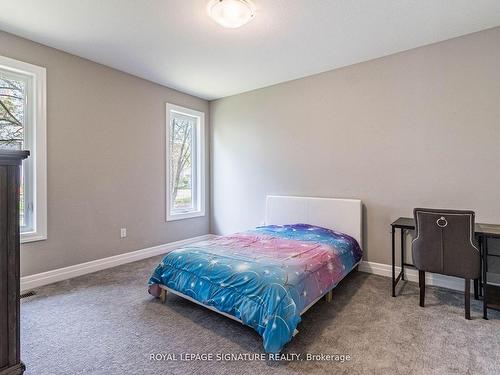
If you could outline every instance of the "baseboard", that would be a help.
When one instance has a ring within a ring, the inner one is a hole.
[[[163,254],[178,247],[203,240],[209,239],[214,235],[209,234],[200,236],[147,248],[83,263],[27,276],[21,277],[21,293],[35,288],[83,275],[125,264]]]
[[[79,264],[32,275],[21,277],[21,291],[22,293],[35,288],[83,275],[106,269],[140,260],[163,254],[178,247],[192,243],[209,239],[214,236],[210,234],[200,236],[147,248],[131,252]],[[426,273],[426,284],[461,291],[465,288],[463,279],[431,273]],[[359,271],[387,277],[391,277],[392,273],[391,265],[373,262],[363,261],[358,266]],[[405,269],[405,275],[408,281],[418,282],[418,274],[417,270],[411,269]],[[396,267],[396,274],[400,273],[400,267]]]
[[[460,278],[430,273],[426,273],[426,285],[431,285],[445,288],[460,291],[464,291],[464,280]],[[359,271],[388,277],[392,277],[392,269],[391,265],[379,263],[363,261],[359,266]],[[418,283],[418,271],[414,269],[405,269],[405,276],[407,280]],[[396,275],[398,275],[401,269],[400,267],[396,267]]]

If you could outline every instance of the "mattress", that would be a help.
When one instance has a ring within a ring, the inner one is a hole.
[[[265,352],[277,353],[292,339],[295,330],[301,319],[301,312],[312,303],[338,284],[362,258],[362,251],[356,240],[345,234],[328,229],[305,224],[263,226],[237,234],[218,237],[179,248],[167,254],[156,268],[149,281],[149,292],[158,297],[159,285],[164,285],[216,310],[233,316],[254,329],[262,336]]]

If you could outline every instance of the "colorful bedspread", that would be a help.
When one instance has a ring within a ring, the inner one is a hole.
[[[362,257],[362,251],[356,240],[347,235],[323,228],[304,224],[277,226],[265,226],[233,235],[217,237],[213,239],[192,244],[168,253],[154,271],[149,281],[149,292],[158,297],[159,291],[158,283],[164,285],[211,307],[240,319],[243,323],[255,329],[263,338],[265,352],[279,352],[283,346],[292,339],[294,331],[301,319],[300,315],[303,310],[333,287],[349,273]]]

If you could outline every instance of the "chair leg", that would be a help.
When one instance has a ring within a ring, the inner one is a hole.
[[[465,298],[465,318],[469,320],[471,319],[470,312],[470,279],[465,279],[465,292],[464,290]]]
[[[423,271],[419,270],[419,279],[420,297],[420,306],[423,307],[424,307],[425,301],[425,271]]]
[[[479,295],[478,290],[479,292],[479,279],[474,279],[474,299],[477,300],[479,299]]]

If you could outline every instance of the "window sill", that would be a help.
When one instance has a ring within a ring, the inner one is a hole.
[[[205,216],[205,212],[203,211],[196,211],[192,212],[174,214],[167,214],[167,222],[174,221],[199,217]]]
[[[31,242],[42,241],[47,239],[47,235],[34,232],[29,232],[25,233],[21,233],[20,239],[20,243],[27,243]]]

